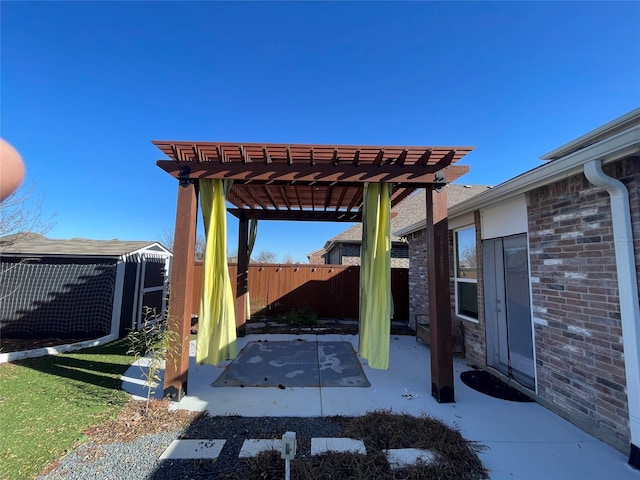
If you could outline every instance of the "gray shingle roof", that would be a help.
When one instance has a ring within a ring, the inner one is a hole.
[[[402,201],[392,209],[391,228],[391,232],[395,232],[424,219],[426,214],[425,212],[426,196],[424,189],[420,189]],[[480,185],[469,185],[447,184],[447,206],[450,207],[480,193],[492,187]],[[360,242],[362,237],[362,224],[360,223],[353,226],[328,240],[325,246],[325,248],[331,243],[343,242],[344,243]],[[392,233],[391,238],[392,241],[400,241],[400,237]]]
[[[9,255],[47,255],[116,257],[155,245],[159,246],[159,251],[168,251],[157,242],[150,241],[97,240],[76,238],[72,239],[51,239],[43,237],[22,240],[14,243],[11,239],[0,239],[0,254]]]

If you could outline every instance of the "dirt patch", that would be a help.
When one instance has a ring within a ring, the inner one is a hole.
[[[0,353],[4,353],[31,350],[48,347],[52,347],[76,343],[91,340],[95,340],[95,337],[81,337],[77,338],[46,338],[42,339],[34,338],[0,338]]]
[[[202,415],[202,413],[183,410],[169,411],[170,400],[166,399],[160,400],[151,399],[147,405],[147,401],[130,400],[120,412],[117,418],[96,426],[84,432],[95,444],[104,444],[117,441],[128,442],[134,440],[142,435],[182,430],[186,428]]]

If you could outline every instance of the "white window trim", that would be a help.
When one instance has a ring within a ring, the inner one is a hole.
[[[475,224],[469,224],[453,229],[454,263],[454,276],[452,277],[454,285],[454,303],[455,307],[454,310],[456,317],[469,322],[478,324],[480,319],[475,318],[459,313],[458,292],[458,283],[469,283],[478,284],[478,279],[466,279],[457,277],[458,269],[458,255],[457,232],[472,228],[475,229]],[[477,240],[476,242],[476,253],[477,251]],[[476,303],[477,301],[477,295],[476,297]]]

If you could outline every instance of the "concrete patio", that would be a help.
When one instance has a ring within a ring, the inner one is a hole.
[[[536,403],[520,403],[496,399],[473,390],[459,380],[460,373],[469,369],[463,359],[455,359],[455,403],[439,404],[430,396],[430,353],[428,347],[416,342],[415,336],[395,336],[391,336],[390,369],[386,371],[372,369],[361,359],[366,376],[371,384],[370,388],[336,387],[288,387],[284,389],[259,387],[211,387],[229,362],[219,367],[195,365],[195,343],[191,342],[188,393],[174,408],[208,412],[213,416],[236,415],[256,417],[269,416],[357,416],[373,410],[387,409],[399,413],[434,416],[459,429],[465,438],[486,446],[480,456],[493,479],[591,479],[614,478],[618,480],[640,479],[640,472],[627,465],[627,456],[581,430]],[[284,341],[298,339],[314,342],[333,341],[349,341],[357,350],[357,335],[249,335],[238,339],[238,348],[242,348],[250,341]],[[125,390],[135,395],[145,395],[140,368],[133,365],[123,379]]]

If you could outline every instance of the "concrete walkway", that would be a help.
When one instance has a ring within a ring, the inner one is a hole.
[[[373,370],[361,359],[366,376],[372,386],[368,388],[334,387],[289,387],[284,389],[257,387],[211,387],[225,367],[195,365],[195,345],[192,341],[187,396],[172,408],[209,412],[212,416],[237,415],[254,417],[271,416],[357,416],[370,411],[384,409],[415,415],[431,415],[459,429],[464,437],[487,447],[480,455],[492,479],[536,479],[593,479],[640,480],[640,471],[628,467],[625,455],[591,436],[536,403],[518,403],[492,398],[467,387],[459,379],[460,373],[469,369],[461,358],[455,360],[455,387],[456,403],[439,405],[430,395],[430,350],[411,336],[392,336],[390,352],[390,367],[388,371]],[[284,341],[300,338],[310,341],[350,341],[357,351],[357,335],[249,335],[237,340],[240,349],[250,341]],[[140,368],[133,366],[125,375],[124,388],[132,394],[145,395],[140,380]]]

